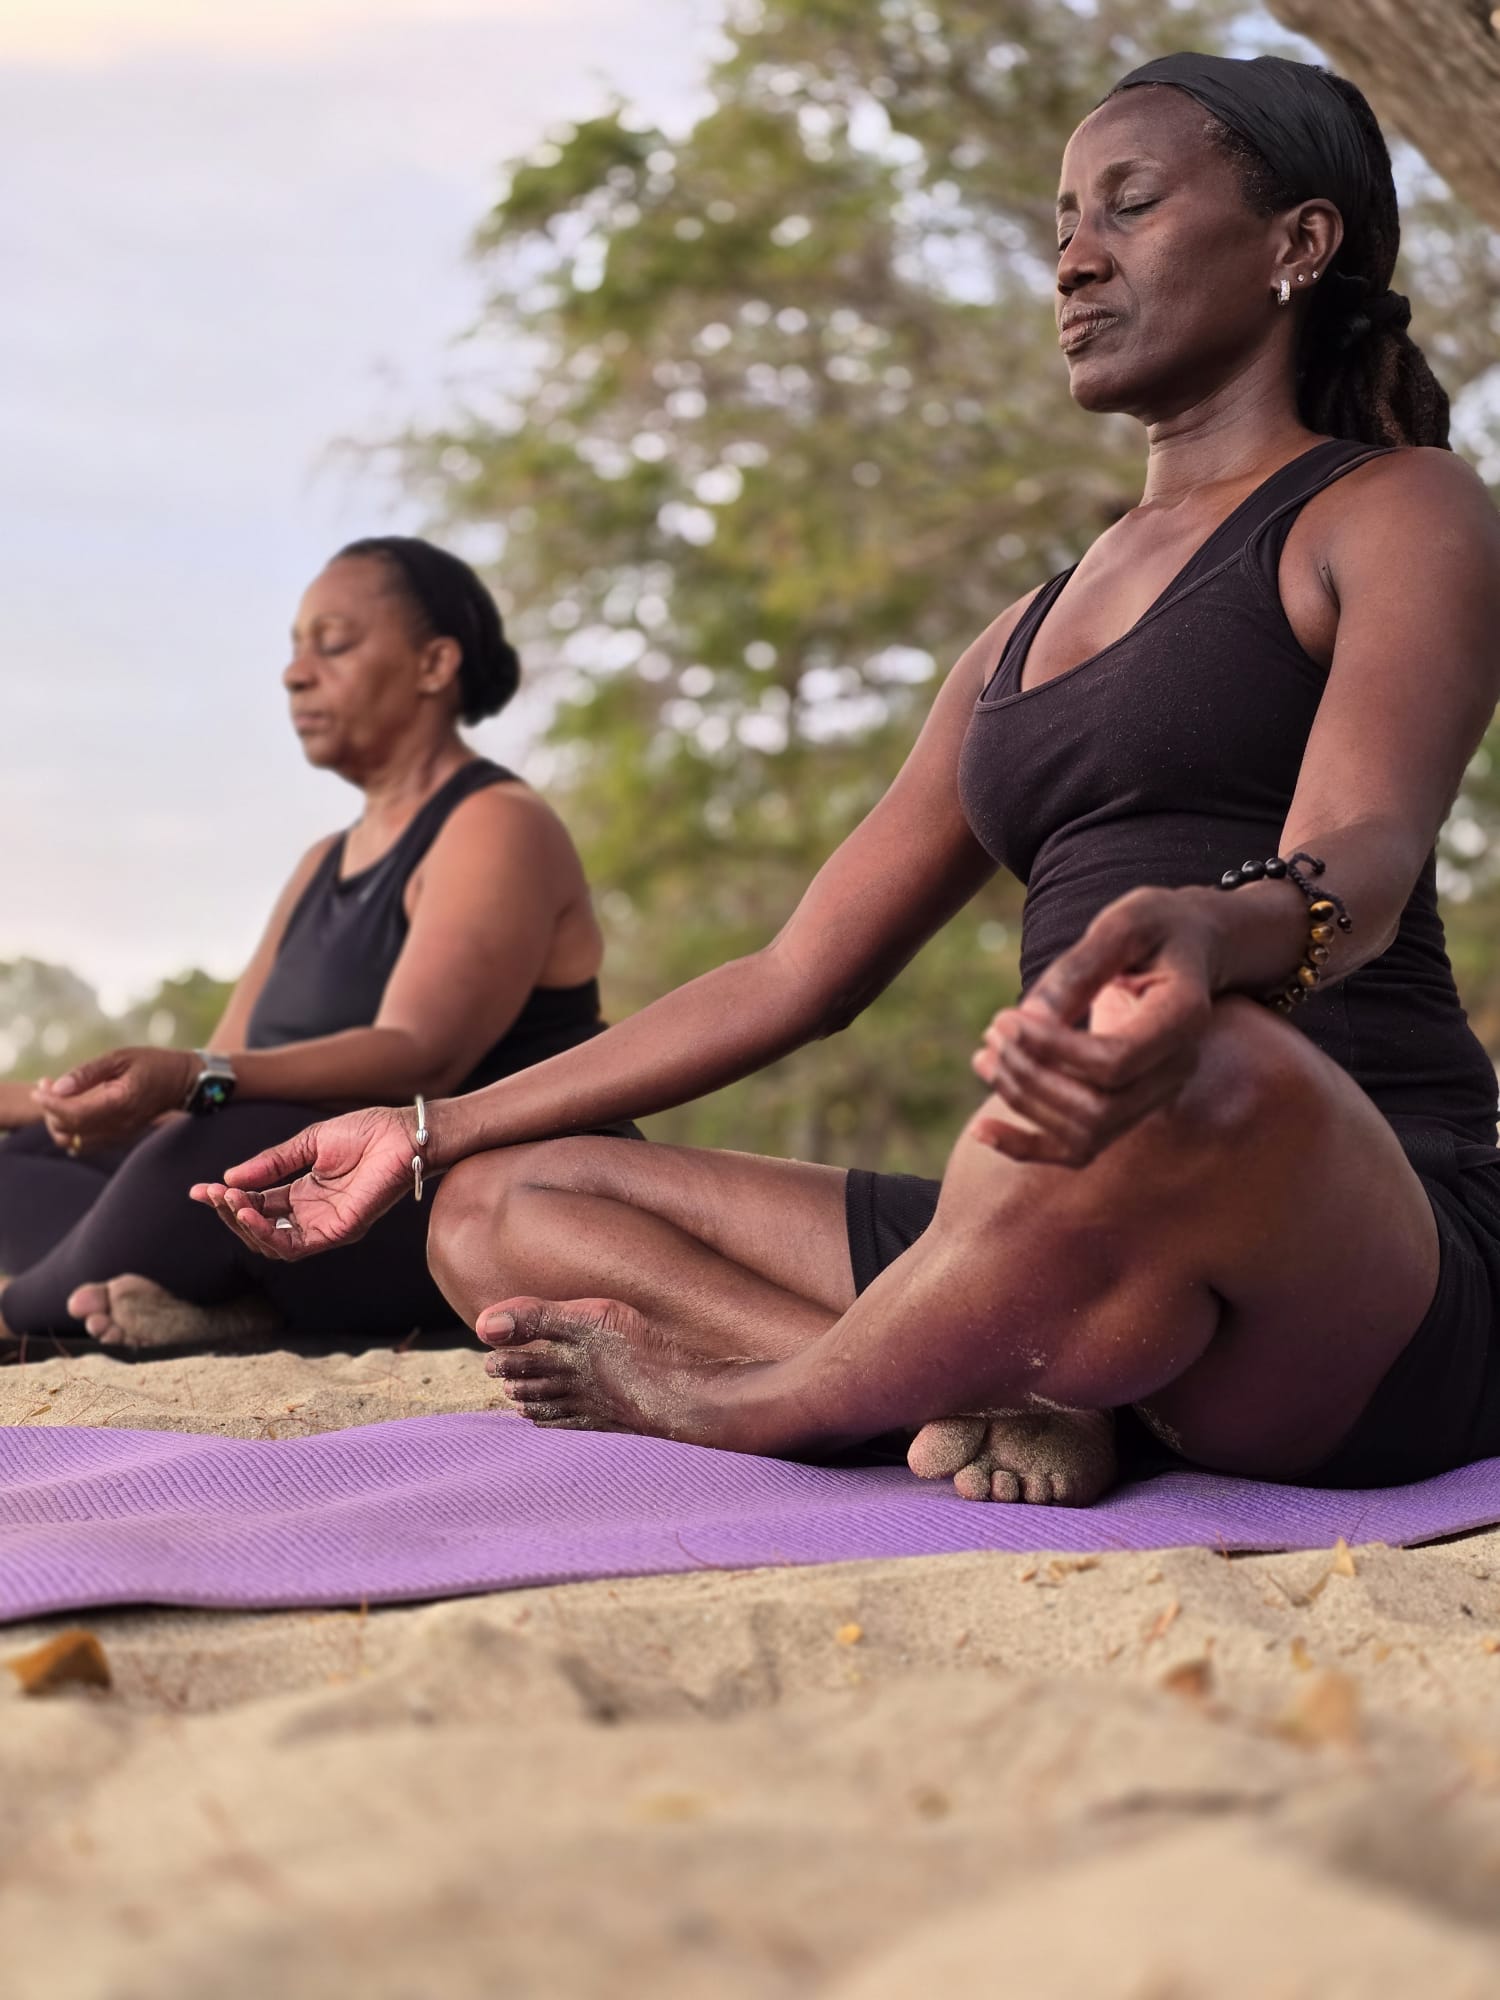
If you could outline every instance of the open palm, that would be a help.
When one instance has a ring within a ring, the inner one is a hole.
[[[191,1198],[213,1207],[242,1240],[263,1255],[289,1262],[356,1241],[412,1187],[411,1163],[414,1147],[410,1113],[383,1108],[352,1113],[314,1124],[289,1140],[227,1170],[224,1182],[196,1184]]]

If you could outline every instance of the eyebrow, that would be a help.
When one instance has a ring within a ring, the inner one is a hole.
[[[348,614],[332,611],[317,614],[309,622],[308,629],[314,631],[330,622],[350,624],[354,622]],[[297,639],[302,628],[295,623],[290,629],[289,635],[293,641]]]
[[[1101,185],[1111,187],[1117,185],[1138,169],[1159,167],[1160,161],[1144,156],[1113,162],[1102,171],[1098,178]],[[1077,205],[1077,196],[1069,189],[1059,195],[1056,206],[1057,213]]]

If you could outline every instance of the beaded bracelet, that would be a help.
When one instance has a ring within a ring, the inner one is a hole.
[[[1308,942],[1302,959],[1288,983],[1268,997],[1268,1005],[1286,1014],[1311,997],[1321,979],[1337,930],[1349,932],[1354,926],[1340,897],[1317,888],[1301,873],[1304,865],[1314,878],[1324,874],[1325,862],[1301,850],[1288,858],[1273,856],[1264,861],[1249,860],[1221,875],[1218,887],[1227,891],[1259,879],[1288,879],[1307,900],[1310,926]]]

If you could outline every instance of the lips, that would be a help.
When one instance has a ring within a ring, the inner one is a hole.
[[[1065,353],[1072,353],[1101,332],[1117,323],[1118,315],[1095,307],[1072,308],[1063,314],[1059,322],[1058,343]]]

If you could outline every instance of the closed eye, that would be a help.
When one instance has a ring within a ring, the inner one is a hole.
[[[1114,212],[1116,216],[1126,216],[1144,213],[1157,206],[1161,197],[1154,197],[1142,202],[1118,208]],[[1070,235],[1059,239],[1057,252],[1060,257],[1067,249],[1072,239]]]

